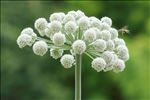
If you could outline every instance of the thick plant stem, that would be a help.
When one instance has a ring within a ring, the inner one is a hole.
[[[75,58],[76,57],[75,73],[75,100],[81,100],[81,70],[82,56],[77,54],[76,54]]]

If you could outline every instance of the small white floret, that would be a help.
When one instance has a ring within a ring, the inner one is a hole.
[[[75,54],[80,54],[84,53],[84,52],[86,49],[86,45],[84,41],[82,40],[76,40],[72,45],[73,50]]]
[[[93,42],[93,47],[96,51],[101,52],[103,52],[106,48],[106,41],[105,41],[101,39],[97,39],[97,40]]]
[[[114,28],[110,28],[109,31],[111,34],[111,39],[114,39],[118,37],[118,31]]]
[[[61,57],[63,53],[63,50],[61,49],[50,49],[50,56],[51,56],[55,59],[57,59]]]
[[[94,29],[90,28],[91,29],[86,30],[83,35],[85,40],[89,42],[93,42],[96,38],[96,34]]]
[[[71,68],[74,62],[75,61],[73,56],[69,54],[66,54],[62,56],[60,60],[60,61],[64,68]]]
[[[121,45],[126,45],[124,40],[120,38],[117,38],[113,40],[116,48],[118,46]]]
[[[101,31],[101,32],[103,36],[103,39],[106,40],[106,41],[111,39],[111,35],[109,31],[108,30],[105,30]]]
[[[106,43],[107,47],[106,50],[113,51],[115,47],[115,45],[113,41],[112,40],[108,40]]]
[[[64,27],[66,32],[69,33],[73,33],[77,30],[77,26],[75,22],[74,21],[70,21],[66,23]]]
[[[107,17],[102,17],[101,20],[103,23],[107,23],[110,27],[112,24],[112,22],[111,18]]]
[[[92,68],[93,68],[98,72],[102,71],[105,67],[106,65],[106,63],[104,59],[99,57],[97,58],[95,58],[92,62]]]
[[[113,71],[116,73],[122,72],[125,68],[125,64],[123,60],[119,59],[115,62],[115,63],[113,67]]]
[[[64,44],[66,41],[65,35],[60,32],[56,33],[55,33],[52,40],[54,44],[54,45],[59,46],[65,45]]]
[[[85,17],[82,17],[78,20],[78,24],[81,30],[85,30],[88,29],[90,22],[88,17],[84,16]]]
[[[110,26],[106,23],[101,23],[101,27],[100,30],[109,30]]]
[[[36,43],[33,45],[33,51],[36,55],[43,56],[45,53],[46,55],[46,53],[48,50],[48,46],[46,42],[41,40],[41,41],[34,42]]]
[[[49,22],[56,21],[62,21],[62,17],[60,13],[54,13],[52,15],[51,13],[49,20],[51,21]]]
[[[75,19],[73,15],[69,14],[68,14],[64,17],[63,22],[64,24],[70,21],[75,21]]]
[[[21,34],[17,39],[17,43],[20,48],[22,48],[28,45],[30,46],[30,42],[32,41],[32,37],[29,35],[25,34]]]

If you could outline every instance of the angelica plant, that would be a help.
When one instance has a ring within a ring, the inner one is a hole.
[[[79,11],[70,11],[66,14],[62,12],[59,12],[51,14],[48,21],[44,18],[40,18],[35,21],[34,26],[37,31],[38,31],[39,35],[36,34],[31,27],[28,27],[22,30],[20,35],[17,39],[17,43],[20,48],[22,48],[26,46],[32,46],[33,51],[36,55],[41,56],[45,55],[48,51],[50,56],[55,59],[59,59],[60,57],[60,61],[63,67],[67,69],[73,67],[75,64],[75,100],[81,100],[81,75],[82,55],[84,54],[91,58],[93,60],[91,63],[91,68],[96,71],[98,72],[105,71],[103,72],[111,71],[111,70],[116,73],[122,72],[125,68],[125,63],[129,58],[129,53],[128,49],[124,40],[118,37],[118,30],[112,27],[112,22],[111,18],[107,17],[103,17],[99,19],[93,16],[91,17],[87,17],[82,11],[78,10]],[[71,53],[66,54],[65,55],[64,51],[68,51]]]

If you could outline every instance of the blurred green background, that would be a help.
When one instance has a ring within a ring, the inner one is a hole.
[[[33,52],[31,48],[26,47],[20,50],[16,43],[16,40],[20,33],[22,29],[29,26],[33,28],[34,22],[38,17],[44,17],[48,20],[50,14],[54,12],[59,12],[61,11],[66,13],[71,10],[76,10],[80,9],[88,16],[95,16],[99,18],[106,16],[111,17],[113,21],[113,26],[118,29],[126,25],[129,26],[130,34],[119,35],[121,38],[125,39],[127,45],[129,49],[130,55],[130,60],[126,62],[126,69],[121,73],[117,74],[110,71],[106,73],[102,72],[98,73],[92,69],[90,64],[91,60],[86,56],[83,57],[82,78],[82,100],[150,100],[150,40],[150,2],[134,1],[133,2],[129,1],[120,2],[110,1],[109,2],[103,1],[58,1],[60,2],[52,1],[51,2],[47,1],[1,1],[1,99],[4,100],[74,100],[74,68],[69,69],[67,70],[62,67],[58,59],[58,61],[51,58],[48,53],[43,57],[36,56]]]

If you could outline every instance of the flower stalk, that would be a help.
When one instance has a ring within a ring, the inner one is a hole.
[[[82,55],[80,55],[76,54],[75,59],[76,64],[75,65],[75,100],[81,100],[81,77],[82,65],[81,67],[82,61]]]

